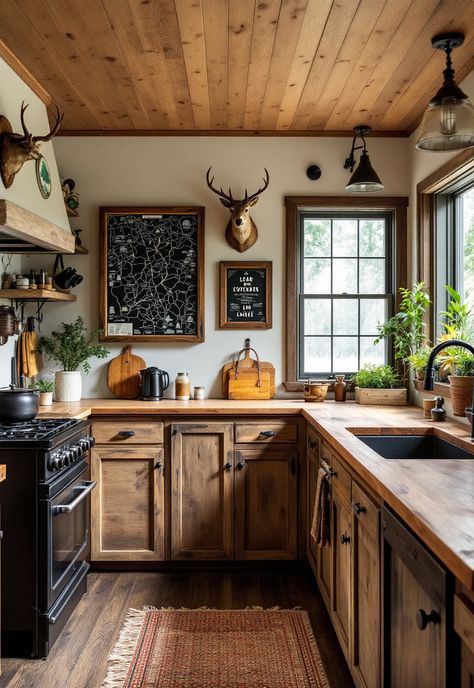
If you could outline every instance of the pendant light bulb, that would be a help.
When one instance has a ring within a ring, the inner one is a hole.
[[[474,108],[465,93],[460,89],[455,80],[451,59],[451,53],[453,49],[463,44],[464,34],[451,33],[435,36],[432,40],[433,48],[443,50],[446,54],[446,67],[443,72],[444,78],[443,84],[428,105],[420,125],[420,132],[416,146],[419,150],[436,151],[461,150],[474,145]]]

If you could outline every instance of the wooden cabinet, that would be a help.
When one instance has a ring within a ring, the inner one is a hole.
[[[256,449],[254,450],[239,450],[235,452],[235,551],[236,559],[296,559],[297,539],[297,478],[296,474],[297,460],[297,452],[288,450]]]
[[[332,511],[331,524],[332,554],[331,600],[331,616],[334,627],[345,656],[349,660],[350,641],[351,603],[351,544],[352,540],[351,529],[351,516],[349,508],[345,500],[343,500],[337,491],[332,490]]]
[[[233,542],[233,425],[229,423],[199,423],[188,422],[171,424],[171,559],[232,559],[234,551]]]
[[[381,610],[380,581],[381,576],[380,565],[381,558],[380,547],[380,511],[378,507],[358,484],[352,481],[352,565],[351,664],[356,684],[362,688],[379,688],[381,672]]]
[[[474,688],[474,591],[465,589],[464,586],[459,586],[460,588],[454,599],[454,628],[461,641],[461,688]]]
[[[164,501],[164,462],[163,449],[146,447],[129,448],[110,446],[94,448],[91,453],[91,478],[98,483],[91,496],[92,521],[91,536],[91,560],[147,561],[163,559],[165,554]]]
[[[447,585],[446,573],[431,555],[392,513],[384,508],[382,518],[382,525],[384,537],[384,586],[385,684],[391,688],[406,688],[410,686],[418,688],[446,688],[457,685],[454,666],[450,664],[453,660],[453,654],[447,652],[447,615],[446,611]]]

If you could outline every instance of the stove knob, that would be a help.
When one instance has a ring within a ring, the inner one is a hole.
[[[54,471],[55,467],[54,460],[55,460],[55,456],[53,453],[49,458],[47,464],[47,469],[50,471]]]
[[[59,470],[64,466],[63,457],[60,453],[54,457],[53,462],[53,470]]]
[[[96,443],[95,437],[91,436],[89,438],[89,444],[90,448],[94,447]]]

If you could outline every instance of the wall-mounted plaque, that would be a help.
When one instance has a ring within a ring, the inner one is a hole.
[[[231,329],[245,329],[272,328],[272,262],[239,262],[220,262],[220,328]]]
[[[100,207],[101,254],[100,325],[103,330],[102,341],[204,341],[204,207]]]

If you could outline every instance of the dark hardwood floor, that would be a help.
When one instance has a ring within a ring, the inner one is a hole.
[[[107,658],[115,643],[128,608],[139,608],[146,604],[161,607],[194,607],[239,608],[255,605],[266,607],[292,608],[298,606],[308,611],[313,629],[332,688],[353,688],[353,683],[338,644],[327,613],[313,577],[306,567],[296,570],[274,569],[256,570],[180,571],[158,572],[96,572],[89,575],[89,590],[75,611],[46,661],[3,658],[0,686],[6,688],[99,688],[106,674]]]

